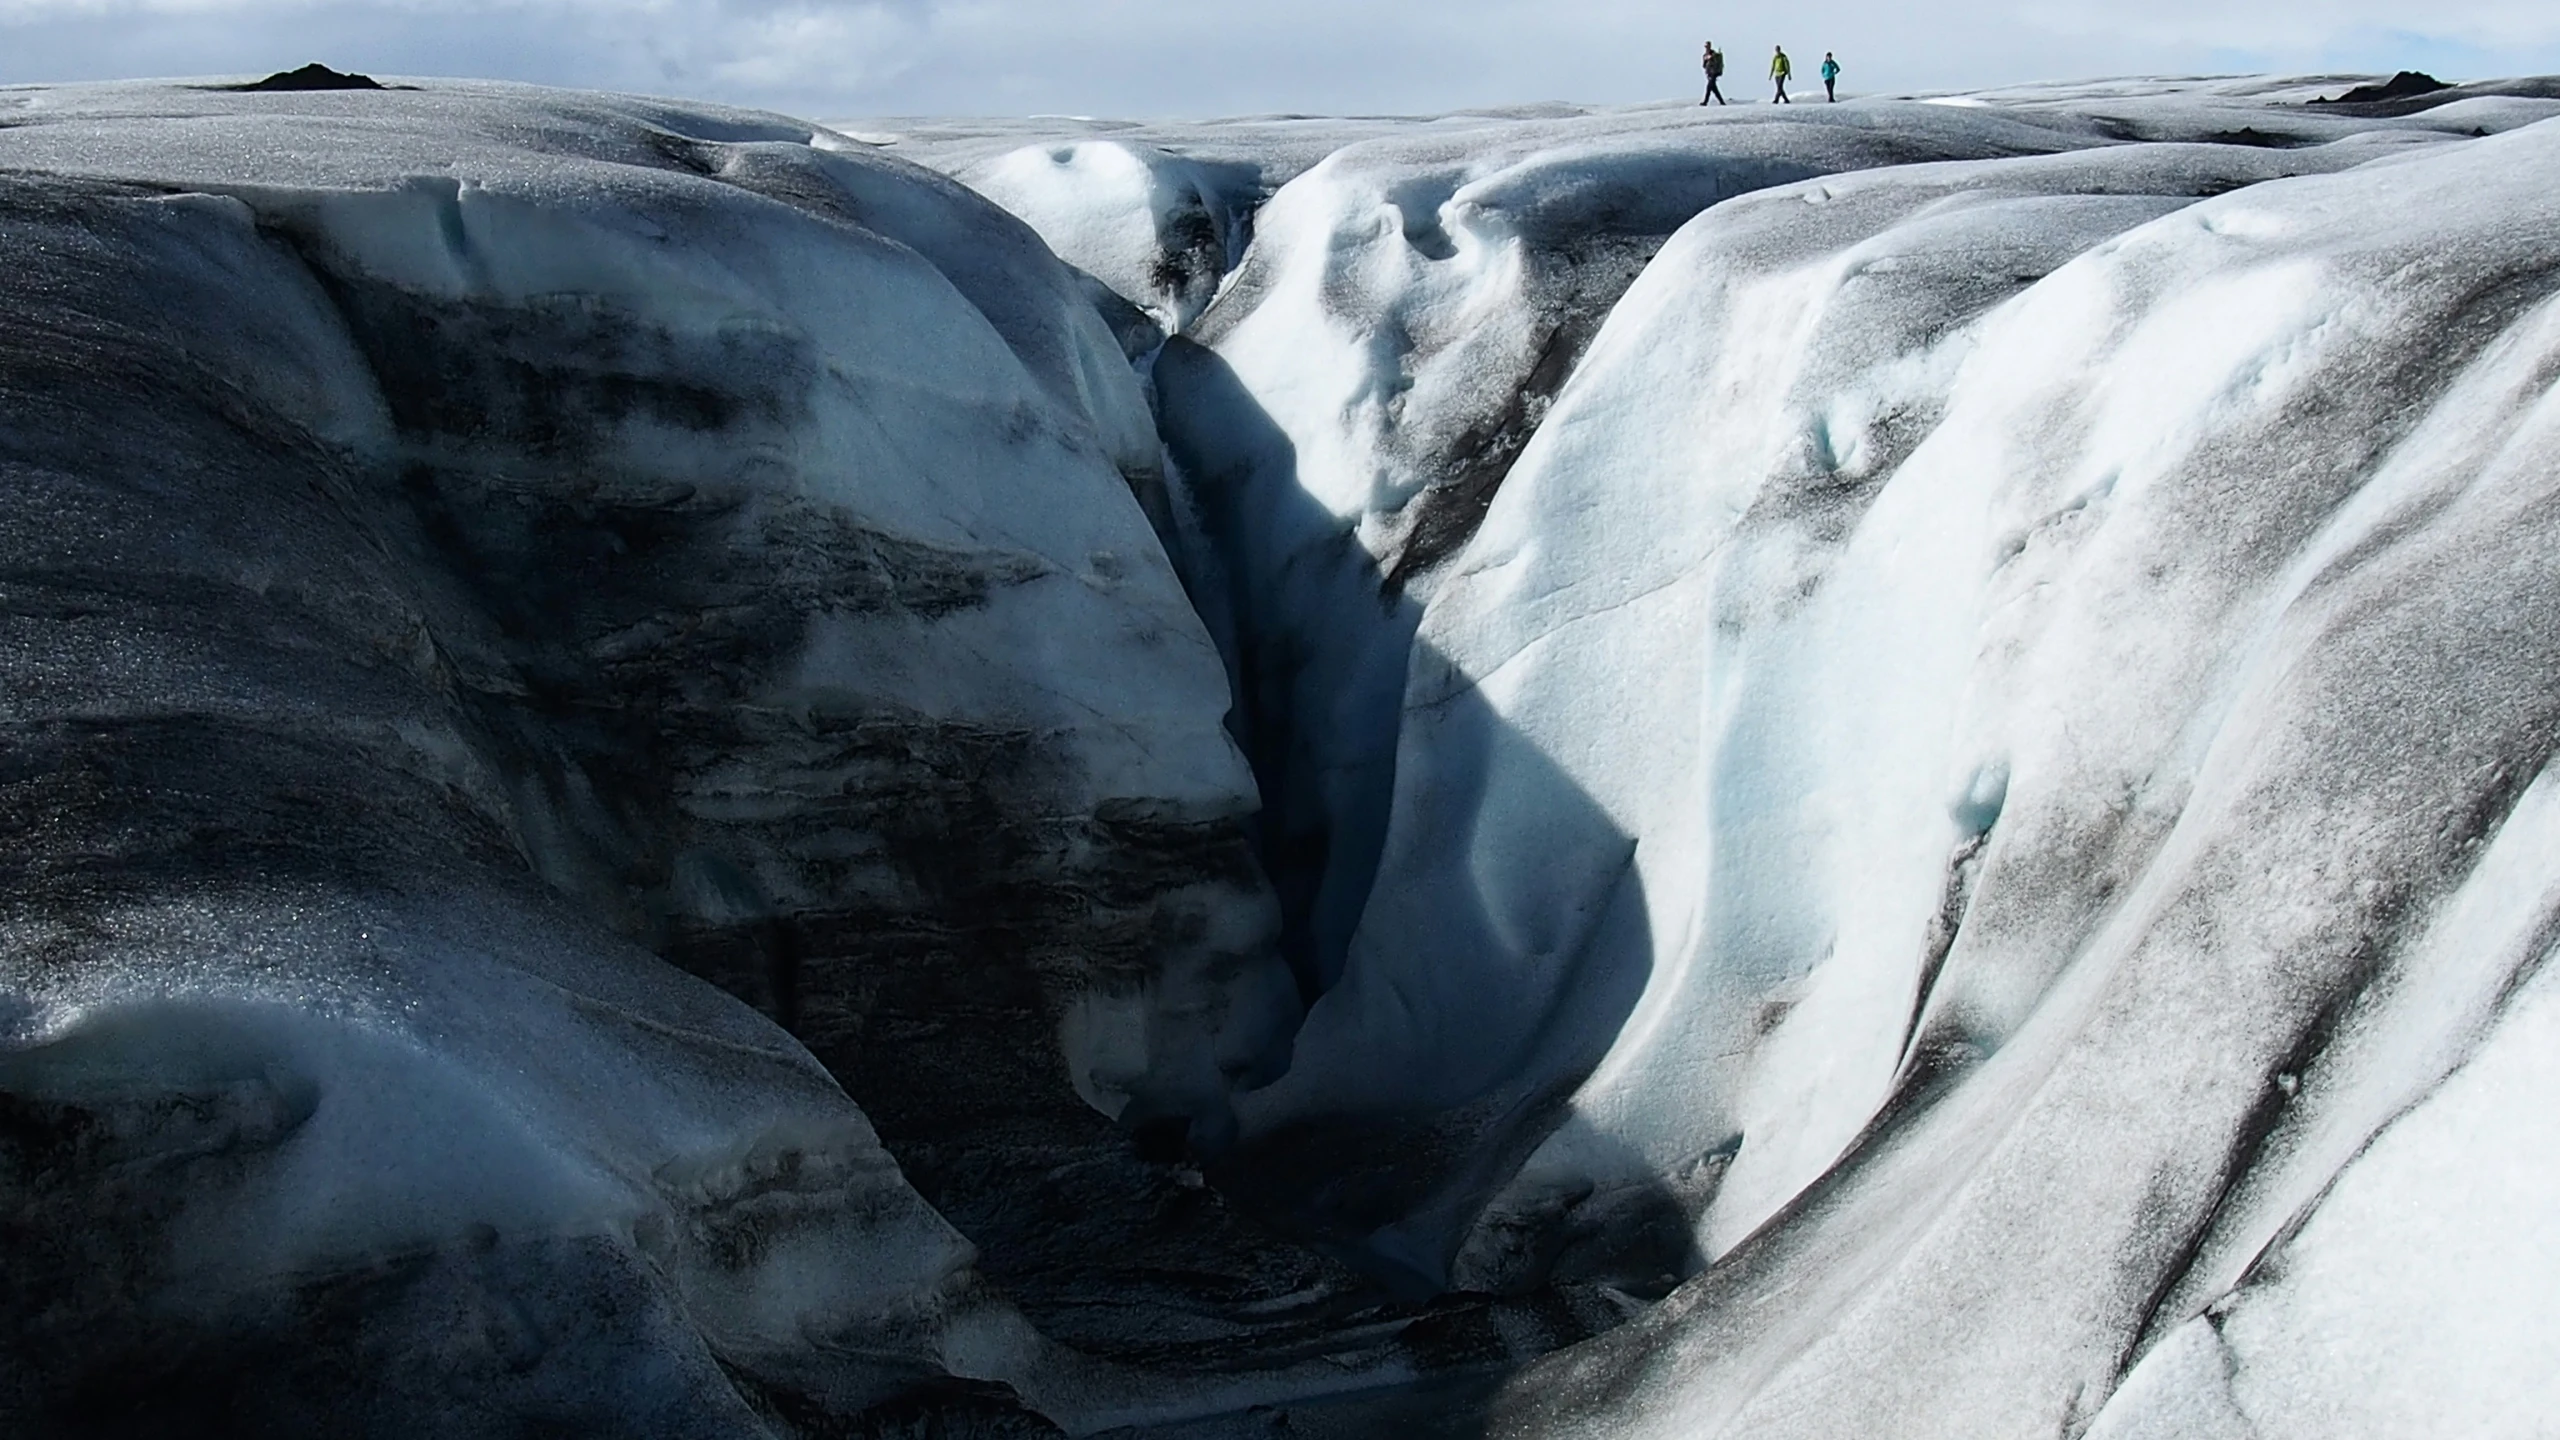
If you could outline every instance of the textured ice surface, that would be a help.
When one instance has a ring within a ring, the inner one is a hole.
[[[1936,423],[1974,320],[2083,250],[2189,202],[2194,194],[2344,160],[2217,147],[2139,147],[2024,160],[1877,170],[1732,202],[1686,232],[1650,266],[1511,477],[1472,547],[1439,583],[1421,625],[1396,758],[1399,814],[1343,985],[1316,1006],[1289,1078],[1254,1099],[1256,1115],[1447,1107],[1501,1093],[1507,1110],[1590,1072],[1625,1019],[1642,1032],[1684,1013],[1706,1027],[1651,1050],[1662,1070],[1611,1064],[1596,1093],[1685,1094],[1676,1137],[1610,1129],[1644,1174],[1719,1173],[1744,1125],[1734,1108],[1770,990],[1797,980],[1834,936],[1788,827],[1811,823],[1750,726],[1723,748],[1697,689],[1824,664],[1825,648],[1781,632],[1762,661],[1747,621],[1788,619],[1870,495]],[[1871,746],[1805,730],[1823,711],[1790,674],[1769,743],[1800,743],[1808,766],[1873,761]],[[1945,800],[1920,813],[1873,816],[1878,843],[1948,848]],[[1774,1128],[1822,1169],[1849,1137],[1810,1113]],[[1902,1037],[1857,1043],[1828,1034],[1808,1042],[1834,1063],[1893,1064]],[[1969,805],[1996,811],[2001,781],[1988,761]],[[1864,858],[1843,882],[1853,909],[1878,877]],[[1919,904],[1937,911],[1941,853],[1928,856]],[[1685,989],[1683,948],[1710,972],[1696,983],[1740,994]],[[1845,776],[1792,781],[1808,790],[1861,788]],[[1767,537],[1729,529],[1750,512]],[[1810,1177],[1789,1172],[1780,1199]]]
[[[2559,619],[2545,593],[2554,263],[2548,187],[2560,105],[2547,81],[2467,87],[2411,104],[2311,107],[2364,77],[2047,86],[1810,110],[1459,119],[1377,129],[1277,189],[1218,300],[1154,361],[1158,414],[1198,527],[1172,538],[1238,679],[1239,724],[1268,803],[1263,840],[1311,1007],[1285,1077],[1241,1099],[1244,1148],[1212,1173],[1421,1289],[1520,1290],[1596,1278],[1638,1296],[1706,1271],[1632,1326],[1528,1371],[1499,1417],[1504,1434],[2045,1434],[2087,1428],[2136,1357],[2121,1434],[2412,1433],[2432,1383],[2473,1385],[2462,1426],[2517,1434],[2555,1357],[2536,1267],[2479,1258],[2549,1245],[2514,1201],[2548,1172],[2522,1136],[2463,1151],[2499,1179],[2471,1188],[2446,1159],[2497,1123],[2529,1125],[2539,1087],[2472,1049],[2528,1021],[2508,987],[2538,960],[2550,885],[2524,789],[2548,754]],[[2443,1209],[2405,1248],[2375,1237],[2387,1207]],[[2383,1305],[2399,1316],[2335,1348],[2314,1337]]]
[[[0,453],[8,884],[0,922],[0,1410],[69,1433],[161,1430],[217,1404],[251,1432],[774,1434],[1169,1423],[1178,1434],[1474,1432],[1507,1373],[1491,1427],[1512,1436],[2534,1434],[2553,1397],[2548,1149],[2560,630],[2552,520],[2560,365],[2560,99],[2546,81],[2314,107],[2369,76],[2046,86],[1791,110],[1543,107],[1422,119],[801,123],[696,107],[477,86],[269,97],[154,85],[13,90],[0,136]]]
[[[1143,391],[1078,285],[1028,231],[950,181],[892,160],[812,150],[807,129],[768,118],[491,87],[281,97],[129,85],[22,93],[0,138],[6,568],[9,884],[0,977],[0,1212],[9,1228],[7,1401],[80,1434],[238,1395],[244,1428],[480,1433],[554,1423],[585,1433],[753,1433],[759,1410],[846,1417],[950,1371],[1020,1373],[1004,1313],[974,1297],[970,1245],[917,1196],[835,1080],[863,1093],[943,1204],[997,1246],[1044,1227],[984,1222],[1017,1170],[1136,1165],[1107,1117],[1133,1107],[1217,1129],[1231,1085],[1271,1073],[1298,1013],[1242,832],[1251,780],[1225,731],[1223,671],[1132,493],[1160,481]],[[643,944],[767,1007],[811,1047],[649,954]]]
[[[1248,237],[1249,217],[1263,198],[1259,167],[1191,161],[1140,143],[1095,139],[1025,147],[959,170],[956,176],[1032,224],[1051,248],[1100,282],[1106,293],[1141,308],[1152,323],[1153,339],[1187,327],[1209,303]]]
[[[1954,155],[1973,157],[2053,148],[2043,131],[1912,107],[1908,125],[1879,115],[1766,125],[1712,124],[1684,110],[1512,122],[1491,129],[1416,130],[1350,146],[1289,182],[1255,217],[1255,244],[1215,305],[1156,360],[1153,373],[1168,444],[1201,529],[1176,550],[1235,666],[1240,732],[1263,785],[1264,853],[1282,897],[1292,962],[1313,989],[1334,981],[1381,848],[1406,652],[1431,572],[1463,544],[1609,307],[1668,235],[1703,208],[1742,192],[1819,173]]]
[[[1520,919],[1436,968],[1421,924],[1373,902],[1352,959],[1399,999],[1345,1029],[1434,1044],[1415,990],[1473,963],[1540,997],[1622,975],[1630,1000],[1602,1043],[1532,997],[1506,1034],[1568,1054],[1569,1115],[1496,1210],[1651,1175],[1686,1207],[1706,1273],[1654,1314],[1520,1382],[1512,1429],[1562,1434],[2029,1434],[2085,1424],[2143,1342],[2212,1304],[2268,1239],[2495,1008],[2430,973],[2425,918],[2457,898],[2549,751],[2559,629],[2542,522],[2554,481],[2550,197],[2499,179],[2560,160],[2560,132],[2547,125],[2341,168],[2318,148],[2281,153],[2309,169],[2185,207],[1955,194],[1826,242],[1814,217],[1752,264],[1752,222],[1780,206],[1823,213],[1933,179],[1919,171],[1771,193],[1697,221],[1622,305],[1424,618],[1399,756],[1398,816],[1418,823],[1380,872],[1378,894],[1421,897],[1404,864],[1501,919],[1526,914],[1527,875],[1599,918],[1569,946],[1519,944]],[[1454,855],[1422,823],[1497,793],[1519,752],[1556,758],[1598,808],[1584,843],[1483,823]],[[2404,1038],[2382,1017],[2363,1072],[2340,1037],[2401,986],[2436,986],[2441,1036]],[[2325,1370],[2346,1414],[2391,1414],[2385,1374]],[[2549,875],[2522,865],[2472,906],[2547,905]],[[2213,189],[2224,160],[2193,158],[2122,190]],[[2178,156],[2115,150],[2008,172],[2134,170]],[[1441,1042],[1480,1056],[1489,1029],[1478,1002]],[[2445,1304],[2473,1283],[2452,1256],[2425,1281]],[[2286,1423],[2321,1429],[2297,1377]],[[2536,1163],[2501,1147],[2480,1160],[2515,1177]],[[1576,877],[1556,855],[1628,856]]]

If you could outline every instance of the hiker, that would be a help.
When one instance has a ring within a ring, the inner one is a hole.
[[[1787,81],[1792,72],[1791,61],[1780,45],[1775,50],[1769,73],[1775,84],[1775,93],[1772,103],[1792,104],[1786,90]]]
[[[1836,102],[1836,81],[1840,71],[1839,65],[1831,52],[1826,52],[1818,73],[1825,88],[1827,102]]]
[[[1700,101],[1701,107],[1711,102],[1721,105],[1728,103],[1720,91],[1720,80],[1725,68],[1725,58],[1711,40],[1706,42],[1702,63],[1705,71],[1707,82],[1705,97]]]

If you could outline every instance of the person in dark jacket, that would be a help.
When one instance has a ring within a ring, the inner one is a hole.
[[[1711,102],[1721,105],[1728,103],[1720,91],[1720,80],[1725,68],[1725,56],[1710,41],[1706,42],[1702,63],[1705,71],[1707,82],[1705,96],[1700,103],[1702,107]]]
[[[1792,64],[1781,45],[1775,49],[1769,72],[1775,86],[1775,93],[1772,103],[1786,104],[1792,103],[1787,94],[1786,86],[1792,72]]]
[[[1825,88],[1827,101],[1836,102],[1836,81],[1841,69],[1832,52],[1827,52],[1818,72]]]

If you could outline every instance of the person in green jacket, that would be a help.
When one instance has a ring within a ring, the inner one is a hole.
[[[1836,102],[1836,81],[1840,72],[1840,68],[1831,52],[1826,52],[1819,74],[1826,91],[1826,101]]]
[[[1792,72],[1791,62],[1781,45],[1775,51],[1769,73],[1775,84],[1775,94],[1772,103],[1792,103],[1786,91],[1786,84]]]

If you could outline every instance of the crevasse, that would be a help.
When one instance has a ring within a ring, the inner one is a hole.
[[[2337,106],[2311,81],[2069,85],[1771,111],[1549,107],[1411,121],[801,123],[702,107],[467,84],[294,96],[153,84],[27,91],[1,128],[0,545],[0,813],[14,859],[0,936],[0,1416],[30,1435],[155,1432],[212,1413],[241,1433],[1023,1434],[2032,1435],[2534,1434],[2553,1357],[2538,1054],[2555,895],[2547,810],[2560,632],[2548,523],[2555,464],[2554,92],[2533,80]]]

